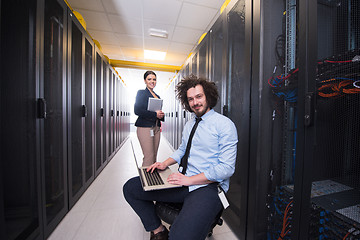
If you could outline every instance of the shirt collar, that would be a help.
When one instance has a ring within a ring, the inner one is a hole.
[[[212,109],[206,113],[202,116],[201,115],[202,120],[205,120],[211,117],[211,115],[212,115],[216,112]]]

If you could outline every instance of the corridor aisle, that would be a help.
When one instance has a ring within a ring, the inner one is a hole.
[[[138,161],[141,161],[142,154],[139,143],[134,132],[133,132],[114,157],[89,187],[83,195],[54,231],[48,240],[146,240],[150,239],[150,234],[145,231],[140,220],[124,199],[122,192],[122,185],[130,178],[137,175],[137,171],[131,147],[130,139],[133,141],[136,153],[139,157]],[[236,240],[237,238],[231,231],[225,222],[222,226],[215,226],[213,236],[207,239],[222,240]],[[159,149],[158,161],[164,161],[173,151],[163,136],[162,136]]]

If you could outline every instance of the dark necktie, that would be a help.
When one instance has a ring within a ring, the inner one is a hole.
[[[188,160],[190,150],[191,146],[192,139],[196,129],[199,123],[202,119],[200,118],[196,118],[196,121],[191,131],[187,145],[186,150],[184,155],[181,159],[179,170],[183,174],[187,173],[186,172]]]

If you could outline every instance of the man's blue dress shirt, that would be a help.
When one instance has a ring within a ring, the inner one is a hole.
[[[201,117],[202,118],[196,130],[193,138],[188,161],[186,176],[191,176],[204,173],[207,179],[215,182],[219,182],[224,191],[227,192],[229,188],[229,179],[233,174],[235,170],[238,137],[236,128],[233,122],[228,118],[216,112],[212,109]],[[178,149],[170,156],[180,164],[181,158],[185,153],[188,140],[191,130],[195,123],[195,117],[186,123],[184,127],[181,144]],[[206,185],[194,185],[189,187],[189,191],[191,191]]]

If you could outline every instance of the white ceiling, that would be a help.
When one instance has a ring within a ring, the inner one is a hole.
[[[145,63],[150,63],[180,66],[184,63],[187,57],[196,46],[198,41],[202,34],[208,31],[220,14],[220,8],[226,0],[68,0],[68,2],[73,9],[81,14],[86,23],[86,29],[93,39],[97,40],[100,44],[104,55],[113,60],[121,60]],[[148,60],[144,59],[143,49],[162,51],[167,53],[164,61]],[[149,28],[164,30],[169,34],[167,39],[149,36]]]
[[[219,16],[221,7],[226,0],[67,0],[71,8],[80,13],[86,23],[86,29],[93,39],[100,43],[102,53],[112,60],[122,60],[145,64],[156,64],[177,66],[178,68],[185,63],[186,59],[196,46],[202,34],[207,32]],[[126,67],[120,68],[116,67],[116,70],[129,88],[132,95],[129,99],[134,100],[137,89],[141,89],[145,88],[143,79],[144,69],[137,69]],[[161,95],[175,75],[175,69],[173,72],[155,71],[157,75],[157,86],[155,91]],[[144,60],[144,49],[162,51],[167,53],[164,61],[152,60]],[[153,37],[149,35],[149,28],[164,30],[169,34],[166,39],[157,37]],[[153,70],[150,66],[147,70]]]

